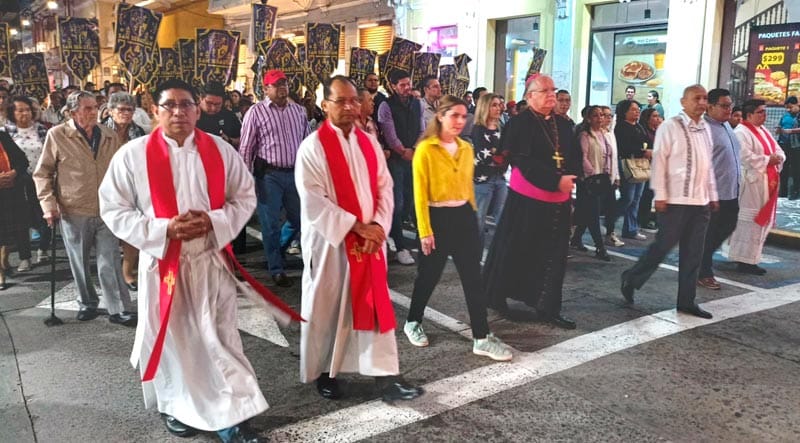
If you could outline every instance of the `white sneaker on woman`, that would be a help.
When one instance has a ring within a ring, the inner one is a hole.
[[[612,232],[606,236],[605,243],[607,246],[620,247],[625,245],[625,243],[620,240],[619,239],[614,232]]]
[[[475,355],[486,356],[497,361],[507,361],[511,360],[513,356],[510,348],[497,337],[490,333],[483,339],[474,339],[473,352]]]
[[[405,249],[397,251],[396,257],[398,262],[402,265],[414,265],[415,261],[409,250]]]

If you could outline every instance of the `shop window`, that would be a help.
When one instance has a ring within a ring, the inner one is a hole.
[[[540,38],[540,16],[530,16],[506,20],[497,20],[496,25],[496,33],[495,80],[494,91],[503,94],[506,100],[521,100],[524,94],[524,86],[527,74],[534,57],[533,48],[538,47]]]
[[[666,47],[666,34],[669,0],[635,0],[628,3],[616,3],[595,6],[592,11],[592,31],[590,39],[591,53],[587,105],[614,105],[625,98],[625,89],[631,85],[637,90],[634,99],[640,103],[647,103],[647,92],[654,89],[662,96],[664,79],[667,74],[664,70]]]
[[[458,28],[455,24],[451,26],[436,27],[428,29],[427,38],[427,52],[441,54],[443,58],[446,57],[454,57],[457,55],[458,45]]]

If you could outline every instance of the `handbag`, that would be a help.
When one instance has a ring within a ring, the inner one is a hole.
[[[645,158],[626,158],[621,161],[622,169],[625,180],[631,183],[643,183],[649,180],[650,176],[650,161]]]
[[[584,178],[584,187],[587,195],[591,197],[596,197],[605,194],[611,190],[611,184],[610,175],[604,173],[590,176]]]

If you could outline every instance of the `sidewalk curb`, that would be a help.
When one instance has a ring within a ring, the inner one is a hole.
[[[767,240],[768,244],[781,246],[796,249],[800,249],[800,233],[797,232],[779,229],[772,229],[768,235]]]

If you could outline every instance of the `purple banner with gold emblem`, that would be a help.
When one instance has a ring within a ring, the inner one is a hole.
[[[41,104],[49,93],[49,84],[47,74],[47,70],[43,53],[27,53],[23,54],[17,54],[12,58],[11,65],[11,75],[14,82],[14,94],[36,98]]]
[[[470,76],[468,66],[468,64],[472,59],[466,54],[461,54],[454,57],[454,62],[456,69],[456,84],[454,94],[457,97],[462,97],[467,92],[470,81]]]
[[[190,39],[180,38],[176,43],[176,50],[179,56],[182,76],[181,76],[183,80],[192,85],[194,85],[195,60],[195,43],[194,39]]]
[[[8,33],[8,23],[0,23],[0,76],[5,77],[11,77],[11,68],[10,49]]]
[[[251,32],[249,41],[250,43],[250,50],[256,52],[258,42],[274,38],[275,29],[275,25],[277,17],[277,7],[271,6],[264,4],[252,4],[252,11]]]
[[[265,70],[276,69],[283,71],[287,78],[290,87],[290,91],[300,93],[305,81],[305,71],[295,55],[296,49],[294,45],[288,40],[281,38],[276,38],[269,41],[263,41],[259,43],[259,50],[265,54],[262,72],[257,75],[261,78]]]
[[[175,49],[169,48],[160,48],[160,67],[157,73],[157,84],[167,80],[176,79],[182,79],[183,77],[181,67],[180,55]]]
[[[463,94],[459,95],[457,93],[457,70],[455,65],[450,64],[446,65],[441,65],[439,68],[439,79],[442,95],[454,95],[460,98],[463,97]]]
[[[422,91],[422,80],[426,77],[432,76],[437,77],[441,55],[436,53],[419,52],[414,54],[414,65],[412,79],[412,83],[416,89]]]
[[[117,20],[116,41],[114,51],[119,57],[122,64],[133,77],[144,83],[149,83],[155,72],[160,56],[157,40],[158,31],[162,17],[162,13],[125,3],[119,3],[117,7]]]
[[[100,48],[98,30],[98,21],[95,17],[90,19],[69,17],[58,17],[57,22],[60,39],[61,62],[66,65],[73,74],[82,80],[100,63]]]
[[[224,85],[228,84],[235,74],[234,64],[237,59],[241,32],[233,31],[201,28],[196,30],[196,63],[195,76],[202,85],[212,81],[218,81]]]
[[[365,87],[365,79],[368,74],[375,74],[375,63],[377,56],[377,52],[368,49],[353,47],[351,50],[351,54],[349,70],[349,76],[354,82],[359,89]]]
[[[306,55],[308,67],[317,77],[320,83],[331,76],[338,64],[340,36],[343,31],[343,26],[339,25],[320,23],[306,23]]]
[[[420,49],[422,45],[406,39],[395,37],[388,55],[384,71],[383,72],[384,87],[389,91],[389,78],[393,72],[402,70],[411,75],[414,67],[414,53]]]

